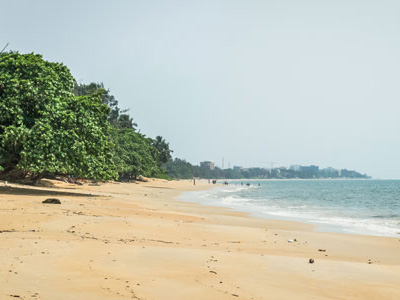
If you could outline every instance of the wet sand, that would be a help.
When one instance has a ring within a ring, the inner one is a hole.
[[[109,183],[98,186],[79,186],[57,182],[50,188],[0,184],[0,299],[158,299],[167,300],[172,299],[354,299],[400,299],[400,238],[392,238],[315,232],[311,225],[300,223],[252,218],[243,213],[233,212],[225,208],[183,202],[174,199],[183,191],[211,188],[207,183],[197,182],[196,186],[187,181],[151,180],[147,183]],[[61,204],[41,204],[48,197],[60,198]],[[310,258],[315,259],[313,264],[308,263]]]

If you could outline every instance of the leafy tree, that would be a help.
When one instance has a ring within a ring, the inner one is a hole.
[[[171,158],[171,153],[173,152],[169,147],[169,143],[166,142],[161,136],[157,136],[156,138],[152,143],[157,150],[158,152],[157,158],[160,163],[160,164],[164,164],[168,162]]]
[[[80,84],[75,83],[74,88],[74,94],[77,96],[84,96],[96,94],[99,95],[103,103],[107,105],[110,109],[108,118],[111,124],[115,124],[118,120],[120,113],[124,113],[128,110],[122,110],[118,106],[118,102],[114,96],[110,94],[110,91],[105,89],[103,83]]]
[[[113,123],[114,127],[118,128],[133,129],[137,126],[137,124],[133,122],[133,118],[130,117],[129,114],[127,114],[123,113],[125,114],[120,114],[115,122]]]
[[[109,117],[109,121],[113,128],[110,133],[110,140],[112,140],[115,146],[114,162],[120,179],[126,180],[135,179],[138,175],[151,176],[164,176],[164,171],[161,166],[163,162],[159,161],[161,156],[165,159],[155,146],[155,141],[137,132],[136,131],[137,124],[133,122],[133,120],[127,112],[129,110],[122,110],[118,107],[118,103],[114,96],[110,94],[109,90],[105,90],[103,84],[92,83],[87,85],[83,84],[76,84],[74,91],[76,95],[88,95],[99,94],[105,104],[109,106],[111,111]],[[165,146],[169,150],[168,145],[162,138],[157,145],[165,151]]]
[[[105,89],[103,83],[91,83],[89,84],[75,84],[74,89],[74,94],[80,96],[98,94],[101,98],[103,103],[107,105],[110,109],[110,111],[108,119],[111,125],[117,128],[136,128],[137,124],[133,122],[133,120],[127,112],[130,110],[126,109],[122,110],[118,107],[118,102],[113,95],[110,94],[110,91]]]
[[[167,174],[173,178],[186,179],[190,179],[194,177],[193,168],[193,166],[188,162],[184,160],[177,158],[173,159],[175,160],[170,160],[163,166],[167,169]]]
[[[100,179],[108,179],[116,176],[113,163],[112,150],[113,145],[108,139],[109,124],[107,120],[110,110],[103,102],[101,93],[96,93],[89,96],[76,96],[72,93],[75,81],[67,67],[59,63],[54,63],[43,60],[41,55],[29,54],[8,53],[0,56],[0,164],[4,170],[1,175],[5,177],[12,172],[20,177],[29,176],[38,179],[47,173],[54,173],[73,174],[80,177],[88,177]]]
[[[134,179],[140,175],[152,177],[162,174],[162,170],[160,168],[158,163],[153,154],[155,149],[151,143],[151,140],[130,128],[126,128],[122,129],[114,128],[111,135],[113,141],[115,145],[115,154],[114,159],[119,175],[120,179],[126,179],[124,180]]]

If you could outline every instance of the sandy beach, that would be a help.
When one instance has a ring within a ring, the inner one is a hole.
[[[258,219],[223,208],[183,202],[176,199],[180,192],[210,188],[208,183],[200,182],[195,186],[189,181],[150,180],[146,183],[111,183],[79,186],[55,181],[46,181],[54,187],[33,187],[0,183],[0,299],[143,299],[175,300],[180,299],[255,299],[400,299],[400,238],[393,238],[316,232],[311,225],[293,222]],[[51,197],[60,199],[61,204],[42,204],[43,200]],[[308,263],[311,257],[315,263]]]

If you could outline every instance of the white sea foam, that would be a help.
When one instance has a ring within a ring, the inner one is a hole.
[[[220,189],[220,192],[225,193],[236,193],[242,191],[250,190],[258,188],[259,187],[254,185],[248,186],[234,186],[230,185],[232,186],[227,186],[223,188]]]
[[[400,214],[397,200],[399,195],[395,193],[374,195],[366,194],[362,195],[368,182],[363,185],[355,188],[348,183],[351,188],[346,189],[341,181],[339,186],[335,183],[322,183],[317,182],[309,183],[304,181],[299,183],[287,182],[279,182],[263,188],[254,184],[250,186],[230,186],[218,187],[212,190],[188,194],[182,198],[211,205],[224,206],[240,211],[244,211],[259,217],[296,220],[316,224],[321,230],[386,236],[400,236]],[[378,189],[374,186],[373,193]],[[387,187],[382,191],[387,193]]]
[[[305,208],[308,206],[306,205],[296,205],[294,206],[288,206],[288,209],[294,209]]]

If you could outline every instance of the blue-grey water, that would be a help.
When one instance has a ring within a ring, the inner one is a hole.
[[[317,230],[349,233],[400,237],[400,180],[272,180],[248,181],[244,180],[232,182],[227,186],[218,187],[205,191],[184,193],[180,198],[185,201],[193,201],[211,205],[226,206],[235,210],[247,212],[258,217],[292,220],[316,224]],[[250,182],[250,186],[245,185]]]

